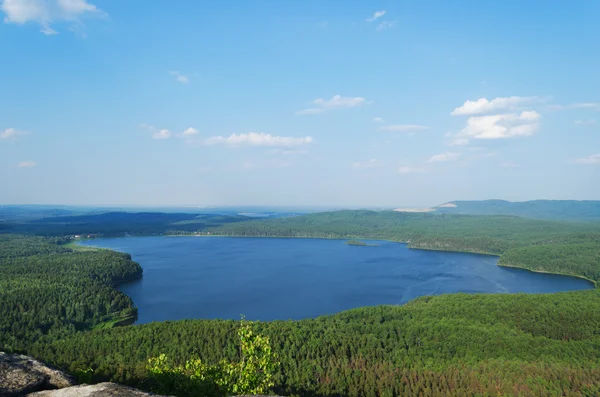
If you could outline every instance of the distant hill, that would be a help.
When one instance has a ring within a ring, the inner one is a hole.
[[[59,236],[80,234],[85,235],[119,236],[128,235],[147,235],[189,233],[200,231],[210,227],[215,227],[234,222],[248,221],[253,218],[241,215],[201,214],[144,212],[106,212],[108,213],[58,216],[54,216],[26,221],[22,219],[18,222],[0,222],[0,233],[31,234],[43,236]]]
[[[452,201],[441,205],[434,208],[436,213],[462,214],[477,215],[510,215],[531,218],[552,220],[573,221],[589,221],[600,222],[600,201],[553,200],[537,200],[521,202],[513,202],[502,200],[484,200],[482,201]]]

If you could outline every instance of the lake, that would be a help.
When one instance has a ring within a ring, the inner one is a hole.
[[[585,280],[572,277],[535,273],[524,270],[497,267],[497,257],[481,255],[408,249],[405,244],[379,241],[377,247],[351,246],[340,240],[309,239],[212,237],[158,237],[128,237],[82,241],[80,245],[106,248],[129,253],[144,269],[143,279],[119,286],[119,289],[131,297],[139,310],[138,323],[193,318],[212,318],[239,319],[242,314],[252,320],[299,319],[334,313],[357,307],[384,304],[401,304],[420,296],[459,292],[472,293],[545,293],[593,288],[592,284]]]

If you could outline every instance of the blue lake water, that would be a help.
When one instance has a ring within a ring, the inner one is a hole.
[[[348,246],[343,240],[210,237],[161,237],[131,237],[83,241],[80,245],[101,247],[129,253],[145,270],[141,280],[122,285],[118,288],[131,297],[139,310],[138,323],[191,318],[216,318],[239,319],[241,314],[252,320],[299,319],[334,313],[356,307],[384,304],[401,304],[420,296],[459,292],[472,293],[545,293],[593,288],[590,282],[577,278],[529,272],[525,270],[496,267],[497,258],[492,256],[407,249],[405,244],[380,241],[378,247]]]

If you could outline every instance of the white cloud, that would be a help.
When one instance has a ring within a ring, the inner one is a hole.
[[[59,33],[50,27],[51,24],[57,22],[75,22],[76,25],[82,25],[80,19],[83,15],[90,15],[105,16],[106,14],[94,5],[89,3],[85,0],[1,0],[0,8],[5,14],[4,22],[22,25],[29,22],[34,22],[41,26],[41,32],[46,35],[55,35]]]
[[[533,135],[539,127],[540,114],[534,111],[524,111],[519,114],[515,113],[469,117],[467,121],[467,126],[456,135],[457,138],[492,139],[499,139]]]
[[[330,110],[342,108],[352,108],[362,106],[367,103],[366,99],[362,97],[343,97],[340,95],[336,95],[328,100],[320,98],[313,100],[313,104],[317,107],[309,108],[297,111],[296,114],[301,115],[318,114]]]
[[[19,168],[32,168],[38,165],[37,164],[37,163],[33,161],[23,161],[17,164],[18,169]]]
[[[402,166],[398,169],[398,173],[403,174],[422,173],[423,173],[426,171],[422,168],[415,167],[409,166]]]
[[[233,134],[228,137],[218,136],[211,137],[206,139],[205,142],[208,145],[215,145],[219,144],[232,145],[264,146],[281,147],[290,147],[303,145],[313,143],[313,138],[309,136],[297,138],[293,137],[274,136],[269,134],[250,132],[251,133]]]
[[[170,138],[172,135],[171,131],[164,129],[160,130],[160,131],[153,133],[152,137],[155,139],[161,140]]]
[[[589,119],[587,120],[577,120],[576,119],[575,124],[582,125],[592,125],[596,124],[596,120],[594,119]]]
[[[384,123],[385,121],[380,117],[374,117],[372,121],[376,123]]]
[[[344,108],[349,108],[361,106],[366,103],[366,99],[362,97],[343,97],[339,95],[334,95],[330,100],[326,100],[321,98],[314,100],[313,103],[325,109]]]
[[[436,162],[443,162],[454,161],[458,159],[461,155],[460,153],[446,152],[446,153],[435,155],[429,158],[427,162],[431,163]]]
[[[175,77],[176,81],[186,84],[190,81],[189,77],[177,71],[170,71],[169,74]]]
[[[181,133],[182,136],[192,136],[197,134],[200,132],[196,129],[191,127],[189,128],[188,128]]]
[[[152,138],[161,140],[172,138],[173,134],[170,130],[166,129],[159,129],[149,124],[143,123],[140,124],[140,128],[152,132]],[[175,135],[178,137],[183,137],[190,138],[199,133],[197,129],[191,127],[186,129],[182,132]]]
[[[379,167],[380,165],[379,161],[377,159],[373,158],[365,161],[358,161],[353,163],[352,166],[355,169],[365,169]]]
[[[478,100],[474,101],[467,100],[463,105],[454,109],[451,113],[452,116],[465,115],[471,115],[489,113],[507,110],[515,109],[523,105],[530,104],[539,100],[539,98],[534,96],[530,97],[510,96],[512,97],[499,97],[492,100],[491,101],[485,98],[479,98]]]
[[[369,18],[366,19],[366,22],[372,22],[381,17],[385,15],[386,13],[385,9],[380,11],[378,11],[374,12],[373,16]]]
[[[517,163],[509,161],[505,161],[505,162],[500,163],[500,166],[506,168],[516,168],[521,167]]]
[[[18,130],[14,128],[8,128],[1,132],[0,133],[0,140],[11,139],[15,139],[19,136],[27,134],[26,133],[26,132]]]
[[[574,160],[575,163],[586,164],[591,164],[595,165],[596,164],[600,164],[600,153],[599,153],[589,156],[590,157],[581,158]]]
[[[425,130],[429,128],[428,126],[418,125],[414,125],[407,124],[403,125],[390,125],[382,126],[381,129],[386,131],[403,132],[413,132]]]
[[[395,26],[397,21],[383,21],[377,26],[376,30],[379,31],[380,31],[393,28]]]

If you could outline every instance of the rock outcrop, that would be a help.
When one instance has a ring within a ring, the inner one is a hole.
[[[22,355],[12,355],[0,352],[0,396],[22,396],[33,392],[51,389],[56,389],[68,387],[75,385],[74,379],[70,376],[61,371],[36,360],[30,357]]]
[[[32,397],[138,397],[153,396],[157,397],[158,395],[143,392],[139,390],[116,384],[107,382],[93,385],[86,385],[74,386],[57,390],[49,390],[28,394]]]

